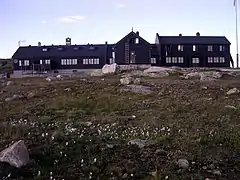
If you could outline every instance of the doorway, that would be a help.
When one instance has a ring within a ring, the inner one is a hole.
[[[131,51],[130,56],[130,64],[136,63],[135,62],[136,55],[134,51]]]

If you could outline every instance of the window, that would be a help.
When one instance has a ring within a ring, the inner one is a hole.
[[[176,57],[172,57],[172,63],[178,63],[178,58]]]
[[[99,63],[99,58],[98,58],[96,59],[95,60],[95,64],[99,64],[100,62]]]
[[[50,64],[50,60],[45,60],[45,64]]]
[[[193,50],[195,53],[196,49],[196,45],[193,45]]]
[[[183,51],[183,45],[178,45],[178,51]]]
[[[43,48],[42,51],[46,52],[47,50],[47,48]]]
[[[19,66],[22,66],[22,62],[23,61],[19,60]]]
[[[88,59],[83,59],[83,64],[88,64]]]
[[[151,58],[151,64],[156,64],[156,58]]]
[[[136,38],[135,40],[135,44],[139,44],[139,38]]]
[[[171,57],[166,57],[166,63],[171,63]]]
[[[71,65],[71,59],[66,59],[67,65]]]
[[[178,63],[184,63],[184,58],[182,57],[178,57]]]
[[[62,59],[61,61],[61,65],[66,65],[67,63],[66,64],[66,59]]]
[[[24,60],[24,66],[29,66],[29,60]]]
[[[62,59],[61,64],[64,65],[77,65],[77,59]]]
[[[39,63],[42,64],[43,64],[43,61],[41,59]]]
[[[209,51],[213,51],[213,46],[211,45],[208,46],[208,51],[211,52]]]
[[[219,51],[224,51],[224,46],[222,45],[219,46]]]
[[[99,64],[99,58],[95,58],[93,59],[83,59],[83,64]],[[111,63],[111,62],[110,61],[110,63]]]
[[[212,57],[208,57],[208,63],[213,63],[213,58]]]
[[[192,63],[194,64],[198,64],[199,62],[199,58],[192,58]]]
[[[77,59],[72,59],[72,63],[73,65],[77,65]]]
[[[225,63],[225,58],[224,57],[220,57],[219,60],[220,63]]]
[[[218,57],[214,57],[214,63],[219,63],[219,58]]]

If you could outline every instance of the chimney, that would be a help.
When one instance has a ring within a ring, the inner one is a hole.
[[[139,31],[136,31],[136,35],[139,36]]]
[[[41,42],[38,42],[38,46],[41,47]]]
[[[196,36],[200,36],[200,33],[198,32],[197,31]]]
[[[105,43],[106,44],[108,44],[107,40]]]
[[[182,34],[179,34],[179,36],[182,36]]]
[[[66,38],[66,45],[71,45],[71,38],[67,37],[69,38]]]

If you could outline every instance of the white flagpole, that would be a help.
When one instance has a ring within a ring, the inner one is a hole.
[[[239,60],[238,45],[238,5],[237,0],[234,0],[235,11],[236,19],[235,17],[236,21],[236,60],[237,66],[235,67],[239,68]]]

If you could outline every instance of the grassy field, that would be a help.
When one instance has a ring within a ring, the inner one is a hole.
[[[121,87],[118,76],[111,77],[83,79],[79,78],[65,79],[61,81],[48,82],[44,79],[36,78],[13,79],[13,84],[9,86],[3,86],[0,90],[0,148],[2,149],[11,142],[23,139],[29,149],[31,161],[27,166],[20,169],[15,169],[5,164],[0,164],[0,179],[10,175],[9,179],[63,179],[159,179],[182,180],[229,179],[240,179],[240,125],[239,121],[240,113],[240,95],[225,95],[230,88],[240,88],[240,80],[232,79],[226,79],[209,82],[202,82],[195,80],[181,80],[177,77],[163,78],[156,79],[143,77],[141,84],[150,86],[154,93],[149,95],[127,92],[120,92]],[[187,159],[190,164],[189,169],[181,169],[175,164],[179,159]],[[135,145],[129,145],[129,140],[140,139],[148,141],[142,149]],[[15,94],[20,94],[27,97],[23,99],[5,102],[6,98]]]

